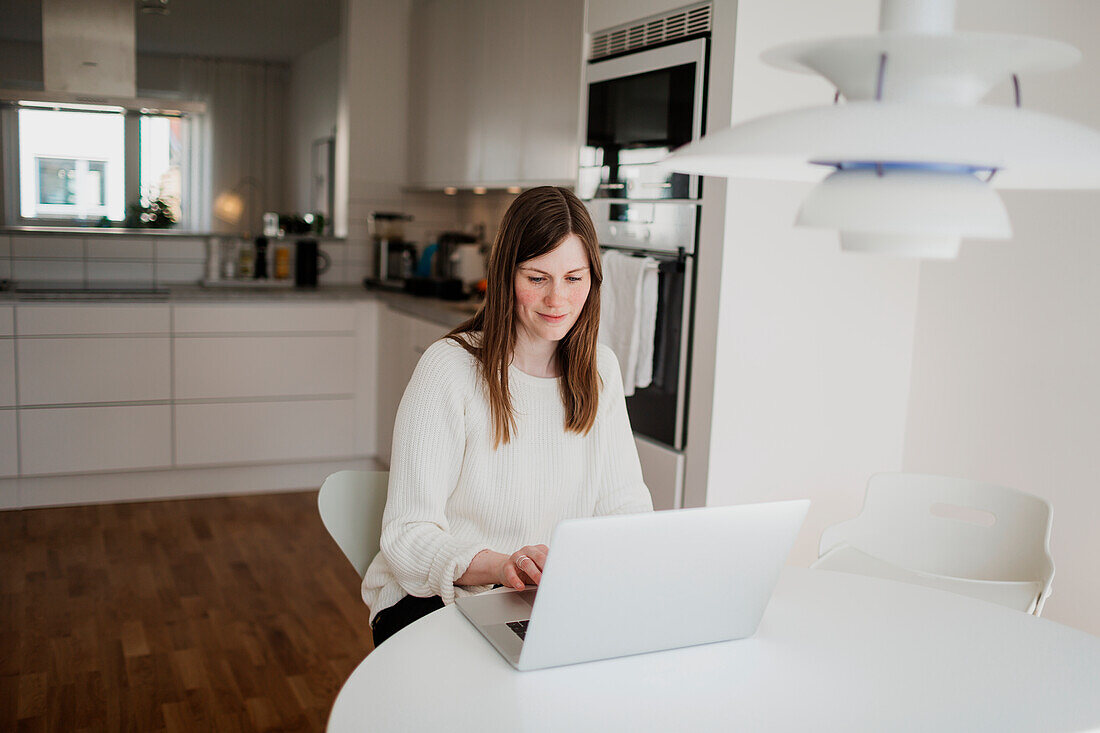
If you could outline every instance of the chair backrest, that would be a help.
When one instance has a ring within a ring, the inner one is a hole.
[[[318,494],[318,508],[325,527],[361,577],[379,550],[383,511],[385,507],[388,483],[388,471],[360,471],[344,470],[332,474],[325,479]]]
[[[1053,509],[1046,500],[1009,488],[950,477],[918,474],[888,473],[873,475],[868,482],[863,511],[854,519],[829,527],[823,532],[818,554],[823,554],[842,542],[878,558],[909,569],[962,578],[1001,581],[1037,581],[1043,584],[1043,597],[1047,596],[1055,568],[1048,548]]]

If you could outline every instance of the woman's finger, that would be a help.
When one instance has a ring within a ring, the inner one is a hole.
[[[548,554],[548,547],[544,545],[536,545],[531,548],[532,552],[529,554],[539,567],[540,571],[544,570]]]
[[[541,572],[539,566],[533,558],[526,554],[520,554],[515,563],[518,569],[522,570],[532,581],[535,585],[541,581]]]
[[[524,589],[525,584],[518,573],[514,563],[507,563],[504,568],[503,584],[518,590]]]

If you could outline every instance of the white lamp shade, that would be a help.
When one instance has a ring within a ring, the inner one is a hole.
[[[836,229],[846,233],[948,237],[957,240],[960,236],[1003,239],[1011,237],[1011,226],[1005,207],[996,192],[970,174],[917,170],[887,170],[880,176],[873,170],[844,170],[835,172],[814,188],[803,202],[796,221],[801,226]]]
[[[843,251],[925,259],[939,259],[944,260],[957,258],[960,247],[960,237],[947,236],[884,234],[876,234],[849,232],[840,232],[840,244]]]
[[[1082,125],[1034,111],[1012,107],[937,105],[922,103],[852,102],[845,104],[799,109],[760,117],[708,135],[675,151],[659,164],[673,171],[740,178],[818,181],[831,171],[824,165],[839,162],[896,162],[956,165],[998,170],[991,183],[998,188],[1062,189],[1067,188],[1100,188],[1100,133]]]
[[[781,69],[819,74],[825,77],[850,101],[876,99],[881,56],[887,55],[883,70],[882,101],[923,101],[935,103],[970,105],[977,103],[990,89],[1015,73],[1049,71],[1070,66],[1080,61],[1081,53],[1070,44],[1047,39],[1016,35],[983,33],[954,33],[936,36],[923,33],[885,32],[878,35],[805,41],[772,48],[762,55],[764,61]]]

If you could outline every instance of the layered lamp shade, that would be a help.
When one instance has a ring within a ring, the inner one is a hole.
[[[765,52],[762,59],[778,68],[820,74],[837,88],[837,103],[763,116],[708,135],[673,152],[661,164],[674,171],[730,177],[819,182],[803,202],[796,224],[838,230],[842,249],[929,258],[954,258],[963,237],[1006,239],[1012,235],[1007,213],[994,188],[1053,189],[1100,188],[1100,133],[1086,126],[1020,107],[1019,73],[1064,69],[1080,60],[1078,49],[1062,42],[1016,35],[954,32],[954,0],[881,0],[880,32],[872,36],[817,40],[784,45]],[[1016,90],[1016,107],[978,104],[993,86],[1011,79]]]

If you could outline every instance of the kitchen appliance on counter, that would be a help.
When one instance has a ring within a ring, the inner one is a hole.
[[[646,480],[658,508],[680,508],[682,500],[691,350],[691,331],[701,191],[701,177],[669,172],[654,165],[673,149],[703,136],[711,7],[709,2],[594,33],[586,70],[587,108],[585,143],[581,150],[577,192],[591,212],[601,248],[654,258],[658,264],[658,298],[652,385],[637,390],[626,401]],[[627,45],[615,41],[619,38],[631,38]]]
[[[317,240],[307,239],[297,240],[295,255],[295,285],[299,287],[317,287],[319,275],[327,271],[331,265],[331,259],[328,254],[320,249]]]
[[[440,234],[437,240],[437,248],[432,263],[432,274],[436,277],[446,279],[455,278],[462,279],[457,272],[463,249],[472,246],[476,246],[478,242],[478,237],[464,232],[448,231]]]
[[[404,281],[413,275],[416,251],[414,245],[406,241],[404,225],[413,219],[411,215],[394,212],[371,212],[369,220],[370,232],[375,251],[375,274],[370,283],[385,286],[401,287]]]

